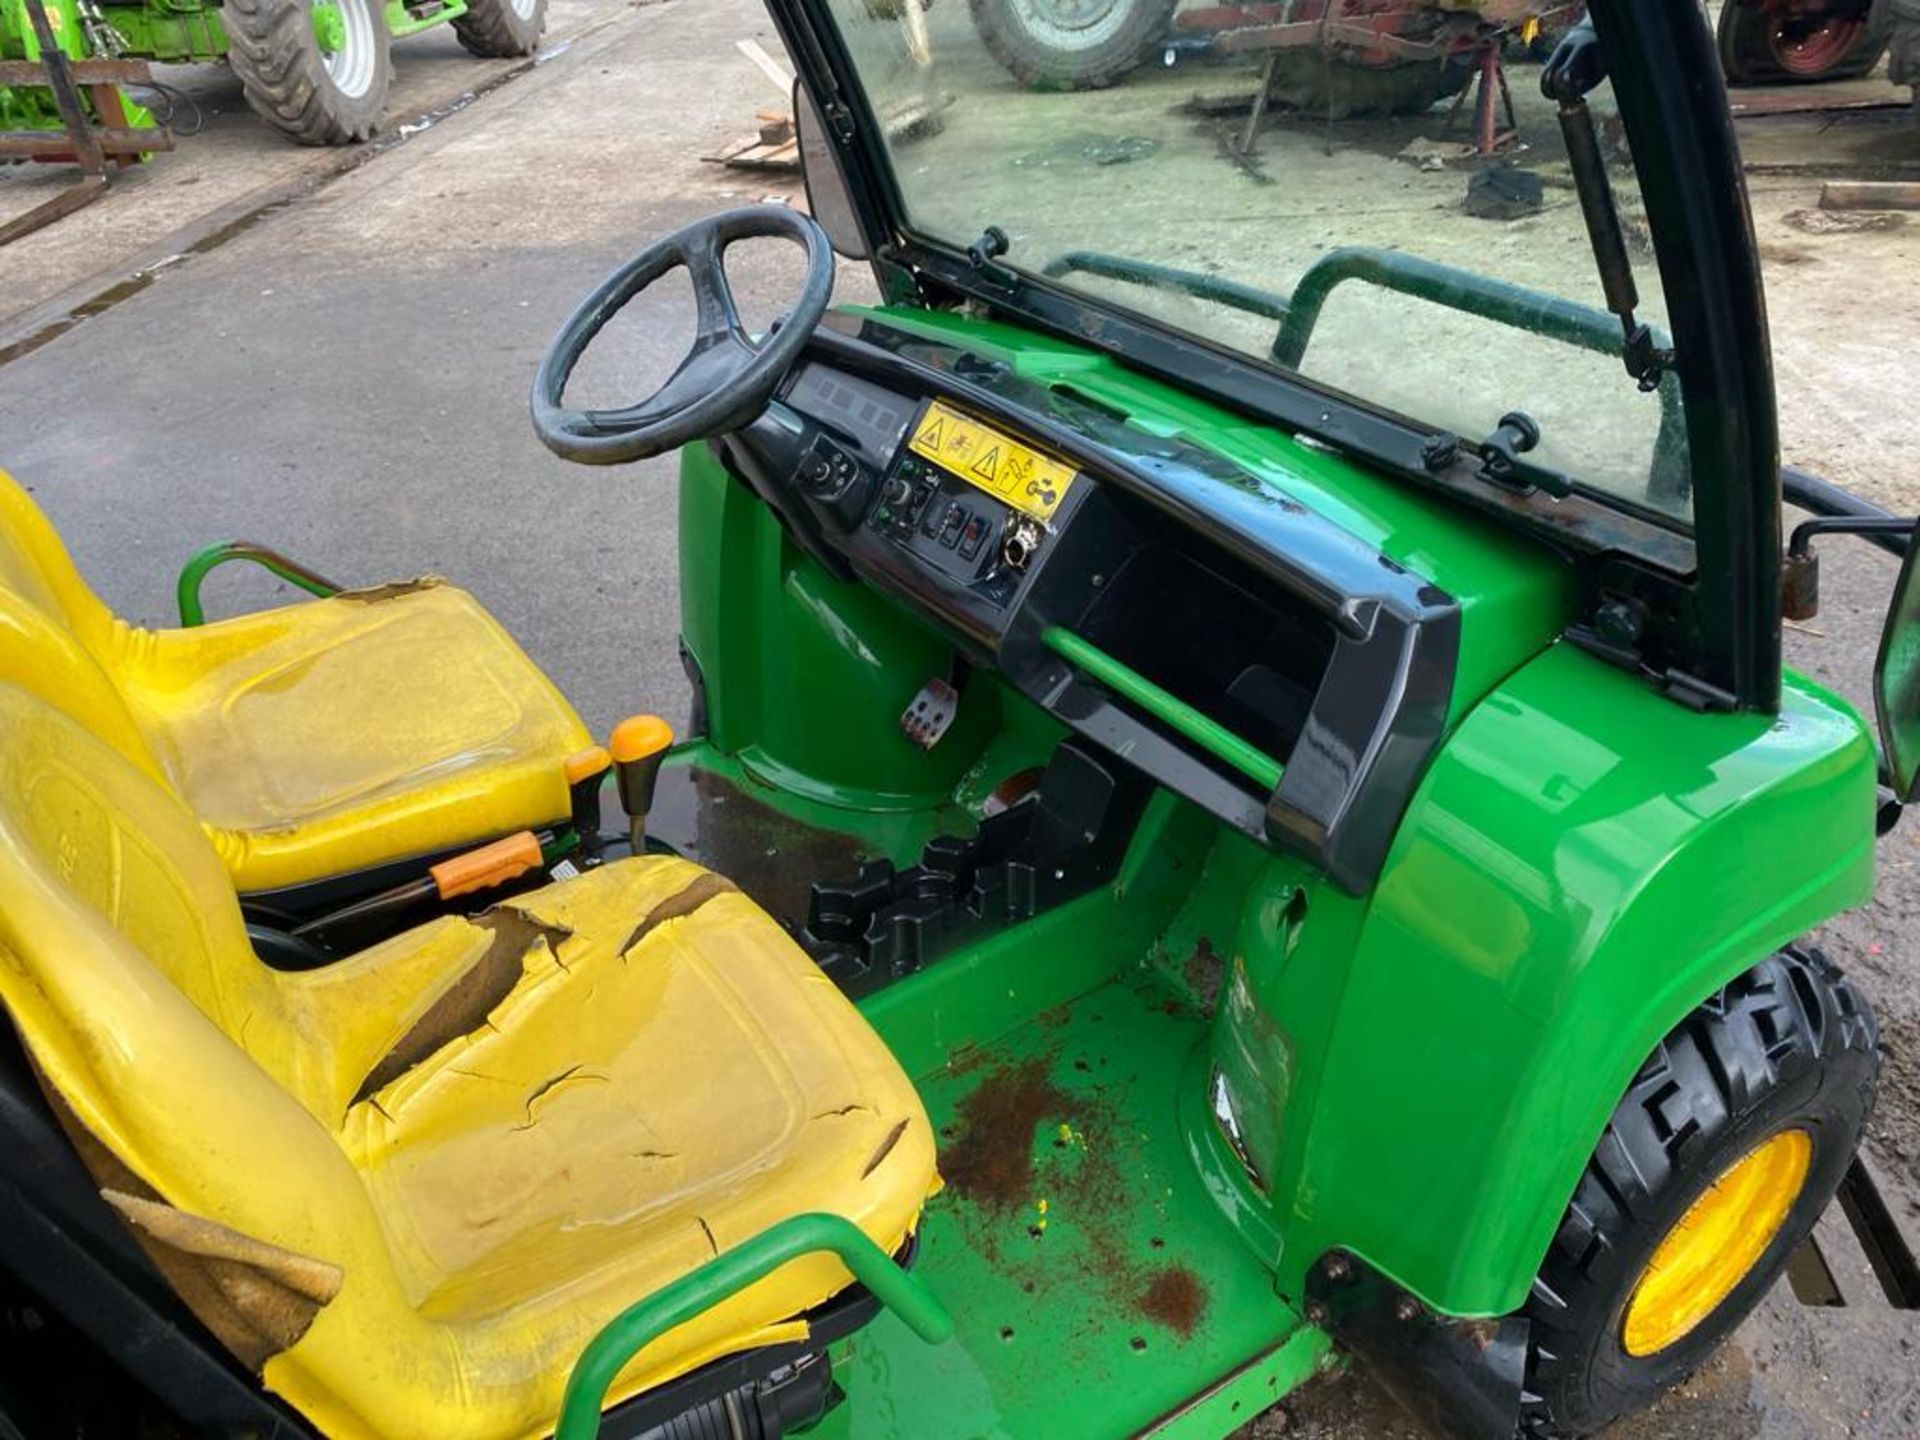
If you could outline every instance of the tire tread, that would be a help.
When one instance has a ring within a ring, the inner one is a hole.
[[[229,59],[251,108],[296,143],[319,146],[358,143],[372,136],[385,98],[386,83],[376,83],[374,90],[380,101],[357,114],[339,104],[329,88],[316,84],[310,69],[319,62],[307,7],[284,0],[222,0],[222,11],[229,40]],[[380,40],[385,41],[384,26],[379,29]]]
[[[1775,954],[1719,991],[1670,1033],[1636,1076],[1599,1142],[1553,1239],[1524,1309],[1532,1330],[1519,1434],[1527,1440],[1556,1440],[1583,1432],[1562,1425],[1559,1398],[1574,1378],[1568,1359],[1581,1353],[1574,1326],[1605,1297],[1600,1277],[1621,1238],[1648,1221],[1676,1178],[1688,1174],[1690,1160],[1776,1088],[1793,1082],[1845,1052],[1876,1056],[1878,1035],[1870,1012],[1838,968],[1817,948],[1798,945]],[[1867,1064],[1862,1088],[1870,1101],[1875,1065]]]
[[[508,0],[469,0],[467,11],[451,22],[456,38],[469,53],[481,58],[522,58],[534,54],[545,29],[545,2],[538,4],[531,17],[521,18],[514,13]]]

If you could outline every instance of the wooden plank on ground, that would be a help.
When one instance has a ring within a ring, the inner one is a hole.
[[[702,157],[705,161],[739,169],[763,171],[798,172],[800,165],[797,138],[790,136],[776,143],[769,143],[756,136],[738,141],[716,154]]]
[[[1823,210],[1920,210],[1920,181],[1828,181],[1823,185],[1819,205]]]
[[[772,56],[756,40],[744,39],[736,42],[736,49],[755,65],[784,96],[791,96],[795,79],[794,75]]]

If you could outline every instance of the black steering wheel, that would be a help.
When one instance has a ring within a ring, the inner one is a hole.
[[[564,323],[542,360],[533,383],[531,406],[535,433],[548,448],[565,459],[587,464],[621,463],[654,456],[694,441],[740,428],[762,411],[825,311],[831,297],[834,265],[829,237],[812,218],[783,206],[763,205],[732,210],[696,222],[653,243],[603,281]],[[689,352],[658,391],[643,401],[617,409],[585,410],[564,408],[561,400],[576,363],[607,322],[646,288],[677,265],[687,269],[697,305],[696,335]],[[727,246],[750,237],[788,239],[805,249],[808,267],[798,303],[757,346],[742,325],[722,262]]]

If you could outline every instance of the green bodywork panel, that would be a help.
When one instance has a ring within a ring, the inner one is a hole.
[[[166,5],[103,5],[103,12],[121,35],[128,54],[165,62],[194,63],[224,58],[230,46],[218,5],[190,0],[176,0]]]
[[[1457,598],[1464,618],[1452,716],[1371,893],[1348,896],[1304,859],[1254,843],[1166,792],[1151,800],[1115,882],[950,954],[861,1002],[928,1099],[951,1184],[929,1209],[919,1271],[955,1316],[957,1339],[929,1349],[886,1316],[843,1346],[836,1372],[850,1393],[821,1435],[1123,1434],[1204,1394],[1169,1433],[1224,1435],[1248,1417],[1231,1407],[1309,1374],[1325,1339],[1299,1321],[1306,1270],[1331,1247],[1348,1247],[1446,1314],[1494,1316],[1519,1306],[1608,1114],[1658,1040],[1713,991],[1763,956],[1870,894],[1876,759],[1860,718],[1830,693],[1790,676],[1779,715],[1697,714],[1559,638],[1574,605],[1567,567],[1487,522],[1338,456],[1250,424],[1066,343],[959,317],[887,310],[885,319],[1075,388],[1155,434],[1181,434],[1345,527]],[[675,758],[728,776],[765,803],[904,865],[931,834],[966,832],[999,781],[1041,763],[1066,731],[987,670],[957,668],[953,644],[876,588],[837,579],[799,549],[760,501],[702,446],[683,452],[680,523],[683,638],[703,680],[709,734]],[[1208,1321],[1184,1342],[1129,1310],[1126,1297],[1162,1260],[1156,1237],[1208,1294]],[[967,1184],[968,1124],[984,1112],[1008,1115],[1021,1189],[1011,1200]],[[957,721],[931,752],[904,740],[897,719],[926,679],[955,676],[963,688]],[[1090,1206],[1081,1176],[1097,1130],[1117,1163],[1106,1204]],[[1017,1076],[1043,1101],[996,1111],[987,1096]],[[1074,1116],[1096,1117],[1081,1155]]]
[[[877,591],[835,578],[793,546],[765,504],[727,476],[709,450],[692,446],[684,452],[679,523],[683,640],[705,677],[710,741],[755,776],[792,794],[852,810],[921,811],[950,803],[1003,723],[1002,688],[982,679],[963,688],[959,712],[941,744],[927,752],[903,740],[898,721],[924,683],[952,672],[953,648],[931,629],[917,625]],[[1047,722],[1051,742],[1066,733]]]
[[[1858,717],[1832,695],[1790,678],[1779,717],[1691,714],[1633,678],[1563,643],[1511,677],[1457,727],[1414,798],[1376,890],[1355,900],[1289,857],[1237,858],[1255,847],[1223,837],[1232,879],[1194,897],[1229,970],[1215,1041],[1246,1129],[1269,1144],[1253,1155],[1272,1197],[1283,1290],[1297,1295],[1306,1268],[1332,1245],[1350,1248],[1439,1308],[1455,1314],[1503,1314],[1519,1305],[1608,1115],[1656,1042],[1703,998],[1776,948],[1871,893],[1876,761]]]

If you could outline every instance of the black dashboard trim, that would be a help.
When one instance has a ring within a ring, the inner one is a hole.
[[[1072,598],[1044,582],[1055,554],[1045,556],[998,612],[916,568],[909,553],[870,543],[860,526],[836,539],[831,525],[809,524],[811,542],[841,551],[840,563],[931,613],[977,658],[992,663],[1020,690],[1076,730],[1250,836],[1307,856],[1350,893],[1364,893],[1378,876],[1401,815],[1445,730],[1459,653],[1460,611],[1454,598],[1313,511],[1190,441],[1150,434],[1103,408],[1077,402],[991,358],[864,317],[837,314],[817,328],[806,355],[916,398],[938,395],[1069,460],[1095,485],[1078,485],[1055,522],[1062,535],[1100,486],[1153,511],[1225,552],[1326,619],[1337,642],[1302,733],[1272,794],[1261,796],[1215,769],[1046,648],[1039,638],[1048,624],[1073,624]],[[760,490],[769,477],[763,461],[753,483]]]

